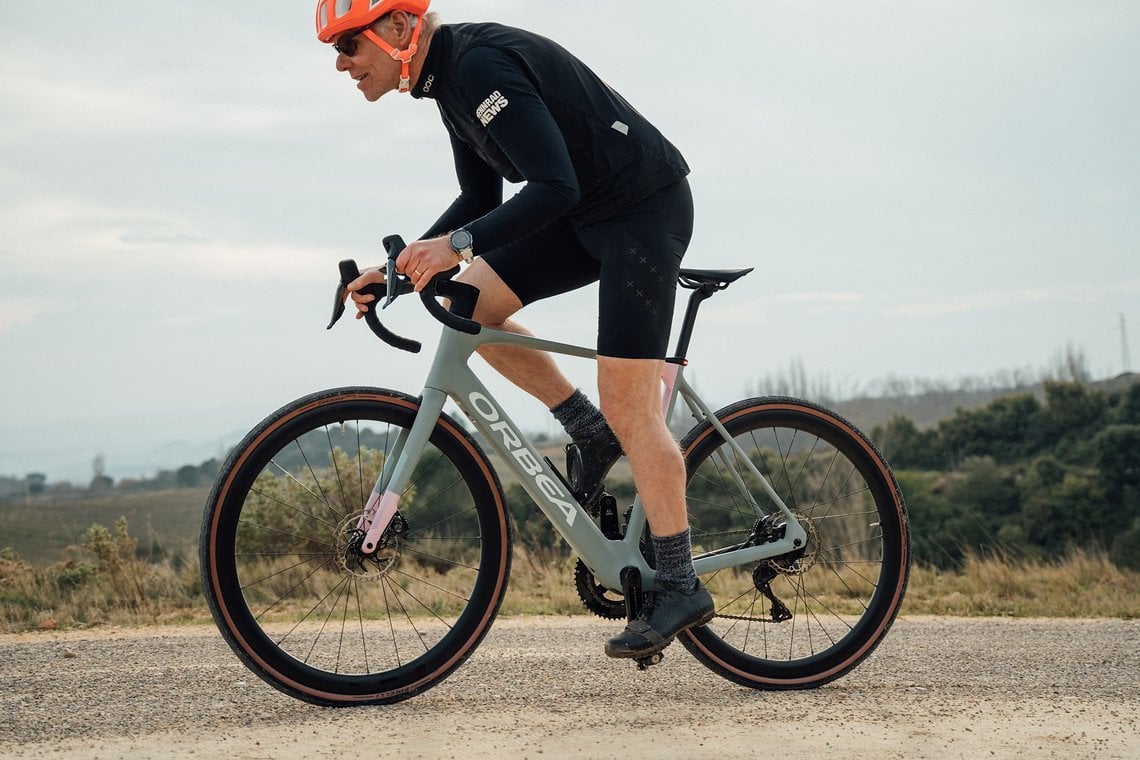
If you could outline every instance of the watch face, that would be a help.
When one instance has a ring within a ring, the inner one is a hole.
[[[469,231],[464,229],[454,231],[450,237],[450,246],[457,252],[472,248],[473,237]]]

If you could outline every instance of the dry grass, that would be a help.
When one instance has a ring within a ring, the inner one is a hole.
[[[200,591],[196,563],[187,563],[177,567],[169,562],[156,565],[139,562],[138,566],[125,569],[130,575],[112,575],[84,559],[62,561],[46,567],[36,567],[11,556],[0,557],[0,632],[14,632],[37,629],[82,628],[103,625],[143,626],[204,622],[210,618]]]
[[[499,614],[506,615],[537,614],[542,615],[566,615],[587,614],[576,592],[574,581],[575,558],[536,559],[516,547],[512,566],[510,583]]]
[[[1140,573],[1119,569],[1102,554],[1079,551],[1056,563],[995,557],[969,556],[961,573],[940,572],[929,568],[913,569],[904,612],[911,614],[1032,617],[1100,617],[1134,619],[1140,617]]]
[[[71,559],[39,568],[8,553],[0,555],[0,631],[88,627],[102,625],[138,626],[206,622],[209,617],[200,588],[197,561],[148,563],[135,556],[132,540],[124,534],[110,531],[87,538],[86,544],[100,553],[76,549]],[[1099,617],[1129,619],[1140,618],[1140,573],[1118,569],[1101,554],[1076,553],[1056,563],[1000,558],[970,557],[961,572],[943,572],[920,567],[913,570],[903,614],[1034,617]],[[516,549],[510,586],[500,614],[583,615],[584,611],[573,583],[574,559],[555,557],[536,558]]]

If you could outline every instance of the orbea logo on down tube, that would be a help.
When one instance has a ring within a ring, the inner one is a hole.
[[[473,407],[483,419],[490,423],[490,428],[500,435],[504,446],[516,460],[525,473],[533,480],[541,492],[563,512],[568,525],[573,525],[577,512],[574,504],[565,500],[568,496],[558,482],[542,473],[542,467],[533,451],[525,446],[519,436],[501,416],[496,407],[481,393],[476,392],[469,395],[469,399]]]

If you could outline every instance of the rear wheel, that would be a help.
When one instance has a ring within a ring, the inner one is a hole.
[[[719,411],[717,417],[807,531],[807,546],[797,552],[753,565],[724,570],[701,578],[715,598],[717,615],[710,624],[681,634],[680,640],[702,663],[731,680],[750,687],[779,689],[815,687],[844,675],[862,661],[882,640],[901,607],[909,572],[909,531],[904,501],[889,466],[865,436],[841,417],[810,403],[794,399],[768,398],[744,400]],[[708,421],[698,424],[682,441],[687,469],[687,501],[695,556],[746,542],[759,544],[781,538],[784,518],[741,460]]]
[[[501,485],[485,456],[468,434],[446,415],[439,420],[378,552],[363,556],[357,523],[383,466],[415,418],[419,400],[396,392],[356,388],[323,392],[295,401],[259,424],[228,457],[206,506],[200,550],[205,595],[224,638],[248,667],[273,686],[302,700],[329,705],[395,702],[413,696],[443,680],[471,654],[491,626],[506,588],[510,562],[510,535]]]

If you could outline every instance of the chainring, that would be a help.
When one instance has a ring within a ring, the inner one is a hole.
[[[612,591],[597,583],[595,577],[579,558],[575,567],[575,586],[579,596],[585,607],[596,615],[605,619],[614,620],[626,618],[626,607],[623,595]]]

